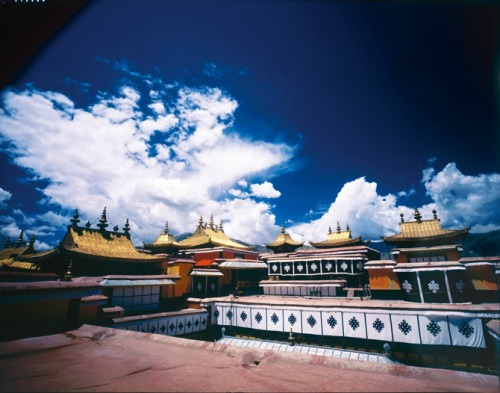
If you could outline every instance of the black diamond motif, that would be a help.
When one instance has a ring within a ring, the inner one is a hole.
[[[407,335],[412,329],[411,325],[405,320],[402,320],[398,325],[398,327],[404,335]]]
[[[308,324],[313,328],[316,324],[317,323],[315,318],[311,315],[307,318],[307,320]]]
[[[355,330],[360,326],[359,322],[356,317],[352,317],[348,322],[352,329]]]
[[[470,326],[467,322],[463,322],[459,327],[458,331],[467,338],[469,338],[474,332],[474,328]]]
[[[279,317],[275,314],[277,313],[273,313],[273,315],[271,317],[271,321],[276,325],[279,320]]]
[[[255,316],[255,320],[256,320],[259,325],[262,320],[262,316],[259,311]]]
[[[183,329],[184,325],[182,322],[180,323],[179,323],[178,327],[181,331]]]
[[[213,314],[215,318],[218,318],[220,314],[218,310],[216,309]]]
[[[155,326],[152,326],[150,330],[151,333],[156,333],[156,329]]]
[[[436,322],[432,321],[426,326],[426,327],[429,332],[435,337],[441,332],[441,328],[440,327]]]
[[[188,321],[186,325],[189,329],[192,325],[191,321]]]
[[[240,317],[244,322],[247,318],[248,316],[243,310],[240,315]]]
[[[379,318],[377,318],[372,325],[375,330],[379,333],[384,329],[385,325]]]
[[[197,320],[195,320],[194,324],[197,328],[199,324],[199,321]]]
[[[201,323],[202,323],[203,326],[205,326],[207,322],[205,318],[204,318]]]
[[[166,327],[163,323],[160,329],[161,332],[164,333],[166,329]]]
[[[175,326],[172,322],[169,326],[169,328],[172,332],[175,328]]]
[[[230,319],[232,318],[233,314],[231,310],[227,310],[229,311],[226,313],[227,318]]]
[[[293,313],[289,316],[288,321],[292,326],[296,323],[297,319]]]
[[[332,314],[327,320],[327,322],[332,329],[334,329],[337,324],[337,321],[333,316]]]

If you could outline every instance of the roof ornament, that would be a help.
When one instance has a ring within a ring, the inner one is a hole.
[[[346,227],[346,231],[348,231],[349,233],[350,229],[349,224],[347,224]]]
[[[117,226],[116,224],[113,228],[114,233],[115,232],[118,232],[119,228],[118,224]]]
[[[88,220],[86,224],[85,225],[85,226],[87,229],[91,227],[91,224],[89,220]]]
[[[168,221],[167,220],[165,226],[164,231],[163,233],[167,235],[168,235],[169,231]]]
[[[341,232],[341,228],[339,223],[337,220],[337,228],[336,229],[337,233],[340,233]]]
[[[199,222],[199,226],[202,227],[203,225],[203,217],[204,216],[200,215]]]
[[[213,229],[211,230],[215,229],[214,227],[213,212],[210,217],[210,221],[209,223],[210,229]]]
[[[286,233],[285,230],[284,224],[283,224],[281,229],[281,233],[284,234]]]
[[[422,217],[420,213],[416,207],[413,209],[415,210],[414,213],[414,217],[417,222],[420,223],[422,222]]]
[[[433,218],[436,220],[438,220],[437,213],[438,212],[434,209],[432,210],[433,216]]]
[[[106,213],[106,207],[104,207],[104,209],[99,220],[99,222],[97,225],[100,230],[101,231],[105,231],[105,228],[108,227]]]
[[[11,245],[11,240],[9,236],[7,236],[5,240],[3,248],[5,249],[10,247]]]
[[[130,230],[129,219],[127,217],[123,230],[125,235],[129,240],[130,238]]]
[[[328,233],[329,235],[333,233],[332,232],[331,226],[329,226],[328,231]]]
[[[16,248],[21,246],[24,245],[24,232],[25,231],[21,230],[19,237],[16,242],[15,245]]]
[[[404,223],[404,214],[402,213],[400,213],[400,223]]]
[[[33,233],[30,237],[29,242],[29,246],[32,247],[33,247],[33,246],[35,242],[35,236]]]
[[[223,223],[222,218],[219,225],[219,231],[224,232],[223,227]]]
[[[65,281],[71,281],[73,277],[73,271],[72,273],[73,268],[72,263],[73,262],[71,259],[63,279]]]
[[[79,222],[80,222],[78,209],[75,209],[75,211],[73,215],[73,217],[70,221],[71,223],[71,227],[76,228]]]

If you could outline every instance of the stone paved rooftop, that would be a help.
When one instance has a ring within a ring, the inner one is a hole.
[[[418,368],[401,365],[375,363],[290,352],[273,352],[260,349],[240,348],[228,345],[85,325],[79,329],[55,335],[0,342],[0,392],[36,391],[133,392],[155,391],[188,392],[222,392],[235,391],[274,392],[295,391],[299,392],[342,391],[346,392],[431,391],[498,392],[498,378],[494,376],[446,370]]]

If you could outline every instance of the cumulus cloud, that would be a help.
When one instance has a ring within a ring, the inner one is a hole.
[[[444,169],[436,173],[434,168],[429,168],[424,171],[422,181],[426,189],[427,194],[434,202],[432,206],[438,211],[443,224],[459,227],[471,226],[471,231],[482,232],[500,228],[500,211],[498,207],[500,203],[500,174],[482,174],[475,176],[464,175],[457,167],[455,163],[449,163]]]
[[[432,210],[436,209],[442,225],[447,228],[458,229],[471,225],[471,232],[485,232],[500,229],[500,212],[498,208],[500,200],[500,175],[495,173],[470,176],[462,174],[453,162],[437,173],[434,168],[427,168],[422,173],[422,182],[432,202],[418,207],[424,219],[432,219]],[[398,203],[409,194],[400,191],[396,194],[379,195],[377,191],[377,183],[368,181],[362,177],[344,185],[327,211],[319,219],[293,225],[287,230],[297,241],[325,241],[329,225],[334,229],[338,221],[343,229],[349,225],[354,235],[362,235],[364,239],[378,239],[380,235],[385,236],[399,232],[399,214],[402,213],[405,220],[413,220],[414,207]],[[409,195],[416,193],[412,188]]]
[[[256,197],[267,198],[277,198],[281,196],[281,192],[280,192],[274,188],[273,184],[267,181],[263,182],[265,183],[257,184],[253,184],[250,186],[252,193],[252,195]]]
[[[42,91],[31,88],[21,91],[8,90],[3,95],[3,107],[0,111],[0,143],[16,164],[33,172],[36,179],[44,179],[49,184],[41,188],[47,211],[55,206],[63,209],[62,213],[48,213],[36,216],[41,235],[50,233],[50,229],[61,225],[64,218],[69,217],[71,209],[79,208],[82,222],[88,220],[95,223],[105,205],[108,210],[109,224],[123,226],[125,219],[129,217],[135,243],[152,240],[162,229],[167,219],[172,229],[180,232],[193,231],[200,213],[220,212],[227,223],[227,231],[230,236],[252,242],[264,241],[267,232],[243,229],[250,217],[260,224],[251,224],[252,229],[274,221],[269,204],[256,202],[250,199],[238,202],[242,210],[234,209],[231,200],[220,198],[238,183],[248,186],[242,179],[266,173],[272,175],[273,168],[282,165],[292,157],[294,148],[282,143],[242,139],[233,131],[229,134],[238,104],[231,96],[217,88],[197,88],[178,86],[175,94],[171,93],[172,85],[148,82],[149,94],[142,94],[138,88],[124,84],[115,94],[100,93],[95,103],[86,108],[76,106],[70,97],[57,92]],[[255,189],[263,197],[276,197],[277,192],[270,183],[264,183]],[[0,204],[11,198],[6,190],[0,193]],[[169,94],[163,94],[162,90],[170,89]],[[243,210],[248,218],[240,217]]]
[[[381,235],[397,232],[398,214],[401,211],[408,216],[413,210],[405,206],[396,208],[397,197],[393,194],[379,195],[377,191],[377,183],[368,181],[362,177],[345,184],[339,192],[327,211],[319,219],[306,223],[297,224],[289,228],[288,232],[300,241],[321,241],[326,239],[329,226],[335,228],[338,221],[343,230],[348,224],[355,236],[362,234],[365,239],[377,238]]]

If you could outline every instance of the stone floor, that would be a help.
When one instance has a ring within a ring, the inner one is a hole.
[[[498,378],[494,376],[436,369],[426,369],[390,364],[385,364],[290,352],[274,352],[263,349],[243,348],[213,343],[85,325],[79,329],[55,335],[0,342],[0,392],[37,391],[98,391],[123,392],[127,391],[226,392],[232,391],[265,392],[280,392],[289,391],[306,392],[335,391],[342,392],[438,391],[497,392],[499,387]]]

